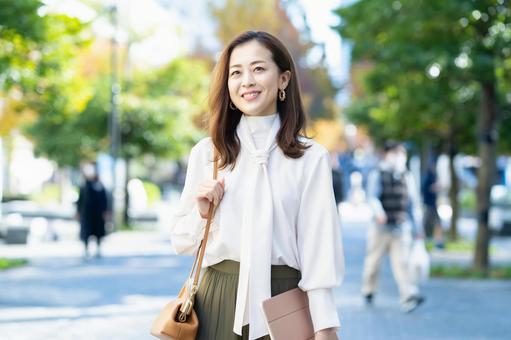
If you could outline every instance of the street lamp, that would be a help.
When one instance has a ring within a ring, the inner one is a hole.
[[[114,4],[110,6],[109,10],[112,27],[112,34],[110,42],[111,50],[111,58],[110,62],[111,66],[111,108],[109,120],[110,148],[111,163],[112,187],[110,194],[110,200],[112,216],[112,221],[114,230],[117,230],[117,216],[116,212],[117,208],[116,200],[117,186],[117,179],[116,172],[118,153],[120,141],[118,117],[118,107],[120,91],[120,87],[118,79],[118,48],[117,33],[118,35],[117,5]]]

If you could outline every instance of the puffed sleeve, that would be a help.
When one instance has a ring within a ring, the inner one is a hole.
[[[327,328],[338,328],[340,324],[332,289],[341,284],[344,273],[344,257],[341,239],[340,222],[334,197],[331,170],[328,152],[322,146],[318,155],[309,160],[305,172],[297,226],[297,240],[302,278],[298,286],[308,294],[310,310],[315,332]]]
[[[204,229],[207,221],[201,217],[198,208],[195,197],[198,191],[199,186],[205,179],[206,169],[209,169],[208,164],[208,154],[205,150],[204,140],[193,147],[190,153],[187,169],[185,184],[178,204],[171,217],[171,239],[174,250],[177,254],[193,254],[197,249],[200,241],[203,236]]]

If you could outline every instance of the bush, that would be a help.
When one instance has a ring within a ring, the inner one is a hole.
[[[2,197],[2,202],[19,201],[24,201],[29,200],[29,196],[27,195],[20,194],[16,194],[4,193]]]
[[[485,273],[475,270],[471,268],[453,265],[433,265],[431,268],[431,276],[434,277],[449,278],[472,279],[511,279],[511,266],[502,266],[490,268],[489,273]]]
[[[444,245],[443,251],[455,253],[473,253],[475,250],[475,245],[474,241],[466,240],[459,240],[455,241],[447,241]],[[434,246],[434,241],[426,241],[426,249],[429,251],[433,250]],[[490,254],[495,254],[495,247],[490,245],[489,250]]]
[[[0,258],[0,270],[4,270],[21,266],[25,265],[28,261],[24,259],[12,259]]]

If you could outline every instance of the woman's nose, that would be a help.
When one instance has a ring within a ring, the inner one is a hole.
[[[244,72],[244,74],[242,80],[242,86],[246,87],[250,87],[254,85],[255,85],[255,81],[253,76],[251,72]]]

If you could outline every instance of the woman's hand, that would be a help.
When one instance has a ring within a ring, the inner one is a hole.
[[[319,331],[315,333],[315,335],[314,339],[317,340],[338,340],[338,339],[335,328],[328,328]]]
[[[197,196],[196,197],[198,205],[199,212],[202,218],[207,218],[209,207],[211,202],[216,206],[219,204],[223,197],[225,184],[225,180],[223,178],[219,180],[210,180],[206,181],[200,185]]]

